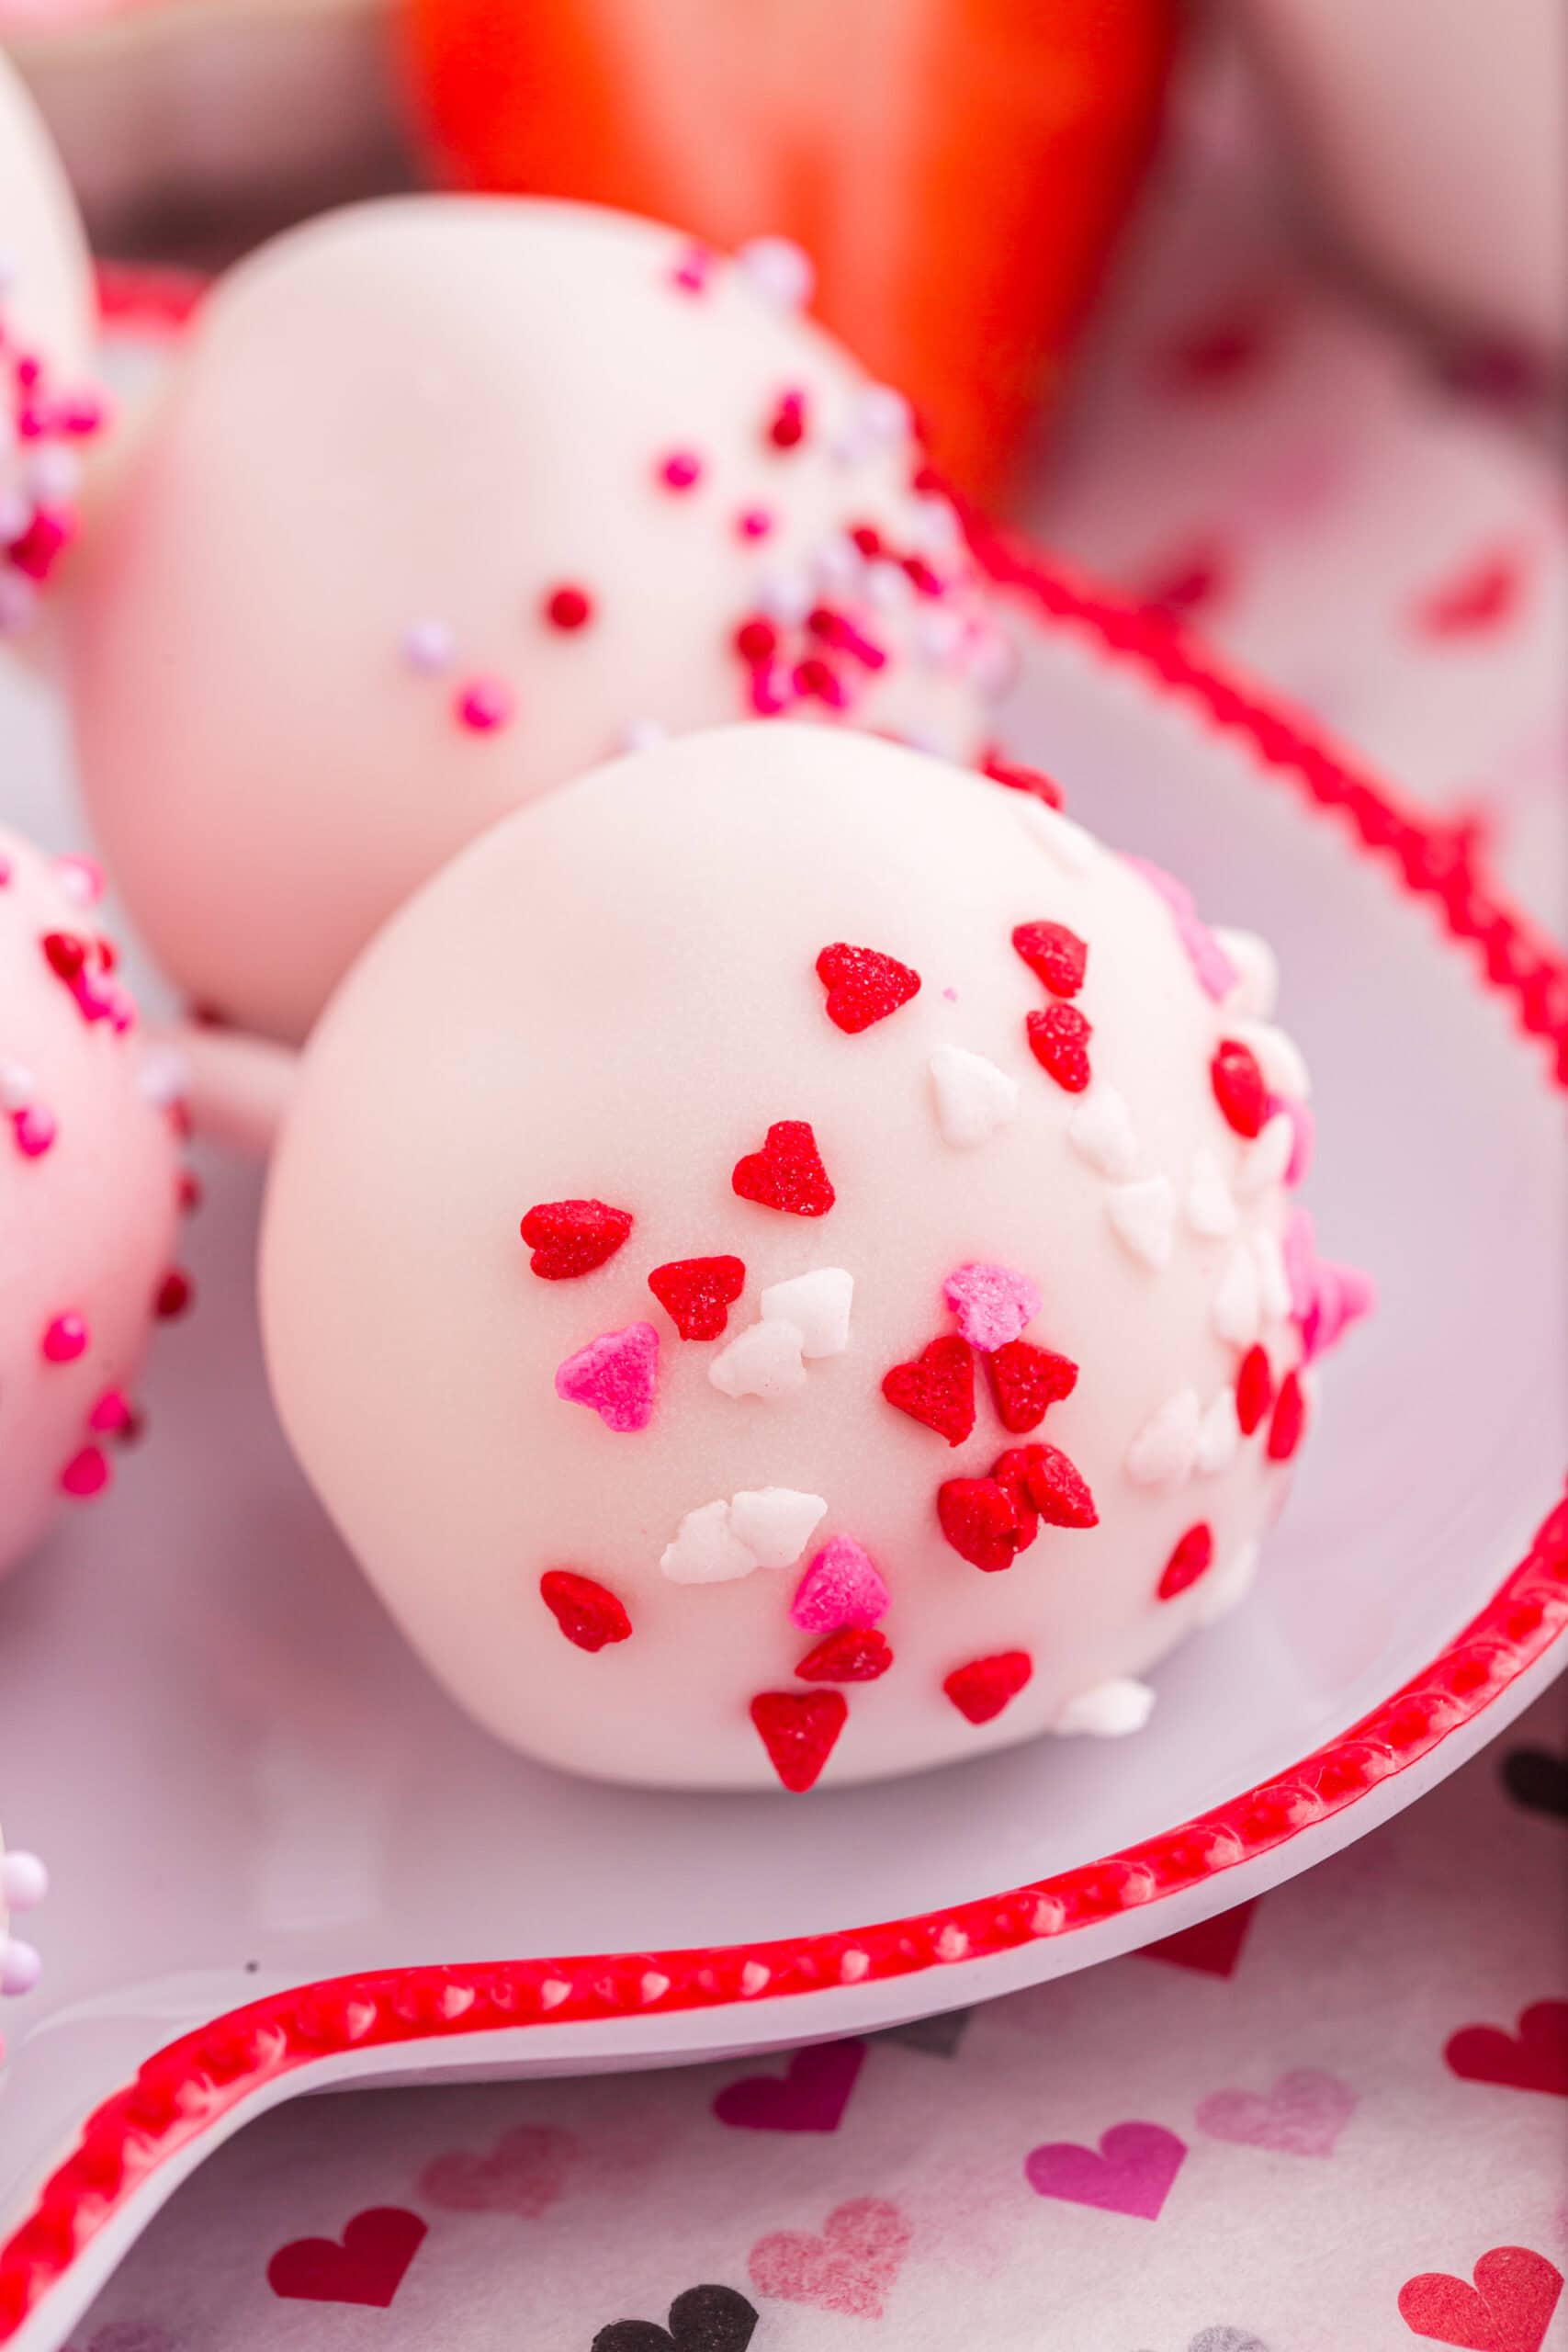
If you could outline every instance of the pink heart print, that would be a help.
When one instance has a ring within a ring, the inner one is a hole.
[[[1098,2151],[1073,2143],[1045,2143],[1031,2151],[1023,2163],[1027,2179],[1037,2194],[1149,2220],[1157,2219],[1188,2153],[1184,2143],[1167,2128],[1147,2121],[1131,2121],[1110,2127],[1100,2137]]]
[[[522,2125],[503,2133],[487,2154],[456,2150],[438,2154],[426,2165],[420,2177],[420,2192],[432,2203],[447,2211],[508,2212],[530,2219],[545,2212],[562,2195],[568,2167],[578,2148],[572,2135],[550,2126]]]
[[[1312,2069],[1297,2069],[1283,2074],[1266,2095],[1227,2088],[1210,2094],[1199,2104],[1196,2118],[1199,2128],[1211,2136],[1241,2144],[1304,2155],[1328,2157],[1357,2104],[1356,2095],[1333,2075]]]
[[[758,2293],[807,2304],[844,2315],[879,2319],[910,2245],[911,2232],[903,2215],[888,2201],[870,2197],[846,2201],[829,2214],[821,2236],[795,2231],[776,2232],[758,2241],[749,2256],[749,2276]]]
[[[808,2047],[794,2053],[784,2075],[750,2076],[730,2084],[718,2093],[712,2105],[719,2120],[734,2127],[767,2131],[830,2132],[838,2129],[865,2055],[866,2044],[852,2040]]]

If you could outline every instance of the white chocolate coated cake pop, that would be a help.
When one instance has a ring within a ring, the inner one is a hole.
[[[164,1057],[143,1050],[133,1007],[93,914],[98,877],[86,860],[48,858],[16,836],[0,830],[0,1569],[11,1564],[39,1535],[57,1506],[90,1501],[111,1483],[115,1452],[138,1428],[131,1392],[152,1320],[184,1307],[189,1285],[170,1261],[183,1182],[176,1120]]]
[[[75,531],[83,446],[101,428],[103,399],[87,382],[94,316],[88,258],[68,184],[31,99],[5,58],[0,55],[0,638],[18,633],[33,616],[38,594]]]
[[[659,734],[781,713],[865,727],[968,761],[983,748],[987,697],[1006,662],[950,503],[927,483],[908,410],[797,312],[806,286],[786,248],[770,241],[730,263],[655,225],[589,208],[525,199],[429,198],[366,205],[290,233],[239,268],[206,304],[142,439],[113,471],[73,579],[72,675],[84,779],[100,839],[142,929],[192,997],[239,1026],[299,1038],[346,965],[394,907],[486,824],[545,789]]]
[[[1264,958],[1207,932],[1181,891],[1028,797],[878,741],[789,726],[716,730],[613,763],[516,815],[471,847],[389,922],[313,1035],[273,1174],[263,1239],[263,1323],[276,1401],[304,1469],[406,1633],[458,1700],[502,1737],[563,1768],[629,1781],[717,1788],[842,1783],[913,1770],[1049,1731],[1122,1733],[1145,1720],[1147,1669],[1180,1637],[1242,1597],[1309,1415],[1303,1327],[1324,1283],[1285,1181],[1305,1135],[1301,1057],[1268,1018]],[[1336,1327],[1367,1302],[1339,1276]]]

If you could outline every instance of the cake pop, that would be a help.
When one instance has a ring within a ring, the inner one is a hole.
[[[144,1048],[111,944],[98,932],[93,910],[100,881],[91,863],[74,856],[50,860],[17,836],[0,830],[0,1288],[6,1299],[0,1352],[0,1569],[13,1562],[39,1534],[58,1504],[90,1501],[111,1483],[115,1449],[137,1431],[131,1391],[152,1320],[183,1311],[190,1284],[170,1261],[182,1183],[174,1072],[165,1055]]]
[[[32,617],[39,593],[76,529],[82,448],[104,423],[105,400],[87,381],[93,316],[89,264],[68,185],[31,99],[4,57],[0,55],[0,637],[18,633]]]
[[[739,718],[790,715],[884,732],[965,761],[985,743],[987,696],[1008,663],[952,506],[929,481],[907,407],[802,316],[810,271],[795,248],[767,239],[727,261],[656,225],[590,208],[513,198],[423,198],[367,204],[293,232],[243,265],[207,301],[159,402],[107,481],[73,583],[70,662],[82,771],[98,835],[143,931],[192,998],[238,1027],[297,1040],[355,953],[406,895],[489,821],[626,747]]]
[[[714,730],[614,763],[502,821],[402,909],[355,967],[309,1043],[272,1173],[261,1258],[265,1342],[282,1419],[309,1477],[407,1634],[457,1698],[498,1736],[560,1767],[627,1781],[712,1788],[831,1785],[910,1770],[1047,1732],[1112,1735],[1138,1728],[1154,1701],[1145,1673],[1177,1640],[1242,1597],[1314,1411],[1302,1322],[1329,1275],[1292,1212],[1307,1071],[1271,1014],[1269,958],[1258,941],[1209,931],[1178,883],[1112,852],[1043,802],[877,741],[788,726]],[[1369,1303],[1339,1278],[1319,1345]]]

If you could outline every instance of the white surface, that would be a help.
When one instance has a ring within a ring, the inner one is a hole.
[[[1431,1658],[1493,1592],[1558,1488],[1562,1417],[1560,1119],[1537,1058],[1435,923],[1280,783],[1258,783],[1243,757],[1067,636],[1034,643],[1010,732],[1019,752],[1049,765],[1109,837],[1186,866],[1206,912],[1266,930],[1298,984],[1292,1024],[1314,1071],[1324,1146],[1308,1195],[1338,1250],[1376,1271],[1384,1308],[1342,1357],[1252,1601],[1164,1668],[1150,1730],[1111,1750],[1043,1744],[919,1779],[786,1806],[780,1799],[626,1794],[527,1767],[463,1724],[396,1639],[288,1467],[264,1401],[248,1304],[253,1179],[224,1171],[189,1237],[201,1307],[162,1345],[150,1392],[151,1431],[110,1505],[81,1521],[0,1592],[0,1771],[10,1836],[50,1859],[55,1890],[38,1924],[45,1982],[7,2020],[12,2063],[0,2090],[0,2216],[17,2215],[88,2107],[179,2031],[265,1989],[358,1967],[733,1940],[857,1925],[1001,1889],[1119,1849],[1247,1788],[1344,1728]],[[496,2047],[395,2052],[399,2072],[500,2063],[554,2070],[634,2064],[863,2028],[1084,1965],[1242,1900],[1381,1821],[1493,1735],[1551,1671],[1547,1661],[1472,1727],[1333,1821],[1188,1896],[943,1974],[683,2019],[551,2030]],[[80,2271],[87,2288],[174,2182],[165,2166]],[[57,2295],[26,2339],[28,2352],[59,2343],[80,2297]]]

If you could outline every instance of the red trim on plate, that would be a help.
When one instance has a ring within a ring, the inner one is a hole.
[[[34,2211],[0,2252],[0,2343],[5,2342],[150,2173],[265,2085],[334,2054],[446,2036],[704,2008],[908,1974],[1065,1933],[1191,1887],[1341,1813],[1378,1782],[1409,1768],[1483,1712],[1568,1625],[1568,1501],[1558,1501],[1491,1601],[1430,1666],[1339,1738],[1229,1804],[1111,1858],[965,1905],[859,1929],[751,1946],[384,1971],[309,1985],[249,2005],[167,2046],[88,2119],[77,2147],[42,2188]],[[1511,999],[1520,1029],[1551,1048],[1552,1079],[1568,1086],[1568,963],[1490,889],[1468,837],[1405,807],[1340,758],[1306,725],[1228,681],[1169,623],[1071,582],[1022,545],[973,523],[975,547],[998,583],[1021,591],[1051,619],[1091,635],[1109,656],[1201,706],[1214,726],[1248,742],[1268,772],[1324,808],[1340,809],[1392,881],[1436,901],[1450,935],[1474,946],[1479,984]]]

